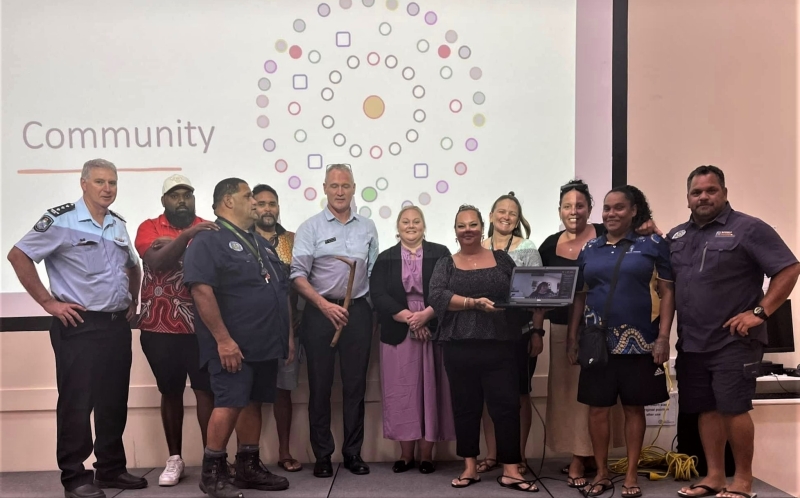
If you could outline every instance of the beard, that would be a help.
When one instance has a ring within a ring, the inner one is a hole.
[[[191,209],[179,210],[169,210],[165,209],[165,215],[170,224],[177,228],[187,228],[193,223],[196,217],[195,210]]]
[[[255,222],[258,227],[259,228],[266,231],[272,231],[277,223],[277,218],[272,216],[262,216],[257,218]]]

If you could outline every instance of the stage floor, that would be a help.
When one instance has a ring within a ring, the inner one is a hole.
[[[483,481],[464,489],[451,488],[450,482],[463,468],[461,462],[438,462],[436,473],[424,475],[414,469],[402,474],[394,474],[391,469],[392,463],[370,463],[371,473],[365,476],[354,476],[340,464],[334,463],[335,474],[333,478],[323,479],[315,478],[312,474],[313,465],[306,464],[301,472],[290,473],[277,469],[275,465],[268,466],[269,470],[287,477],[290,481],[290,489],[279,492],[243,490],[245,498],[273,496],[284,498],[305,497],[314,498],[477,497],[507,497],[522,496],[520,492],[501,488],[494,479],[501,474],[500,468],[481,476]],[[0,498],[53,498],[65,496],[59,480],[59,471],[40,472],[0,473]],[[187,468],[186,476],[179,485],[172,487],[158,487],[157,482],[161,468],[133,469],[132,473],[145,476],[150,484],[148,488],[140,490],[127,490],[105,489],[107,498],[206,497],[198,487],[200,467]],[[568,461],[561,459],[546,460],[541,473],[543,480],[539,485],[541,491],[536,496],[548,496],[544,489],[543,484],[555,498],[576,498],[582,495],[576,490],[569,488],[564,481],[565,477],[559,471]],[[674,498],[678,489],[686,483],[672,480],[650,481],[643,477],[639,479],[645,498]],[[764,482],[756,480],[753,490],[762,498],[789,498],[788,494]],[[614,490],[614,497],[621,498],[621,481]],[[531,467],[538,472],[539,464],[538,460],[529,460]],[[601,498],[610,498],[613,491],[606,491]]]

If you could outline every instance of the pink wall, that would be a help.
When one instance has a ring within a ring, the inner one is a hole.
[[[758,217],[774,226],[796,254],[800,255],[798,191],[797,124],[797,0],[636,0],[629,3],[629,41],[628,160],[629,182],[640,187],[648,196],[657,222],[664,231],[688,219],[685,181],[689,172],[699,164],[714,164],[725,170],[730,203],[736,209]],[[793,295],[796,329],[800,331],[800,291]],[[800,360],[800,353],[781,355],[773,359],[796,365]],[[796,348],[800,349],[800,334],[795,332]]]
[[[797,35],[798,19],[798,0],[630,0],[629,9],[628,181],[640,187],[648,196],[658,224],[665,230],[688,219],[685,181],[689,172],[698,165],[712,163],[724,169],[732,207],[758,217],[773,225],[796,254],[800,255],[798,189]],[[757,430],[754,475],[790,493],[800,493],[800,440],[797,405],[768,405],[753,412]],[[800,292],[796,290],[793,295],[796,349],[800,349]],[[772,355],[769,359],[789,365],[800,363],[800,353]]]

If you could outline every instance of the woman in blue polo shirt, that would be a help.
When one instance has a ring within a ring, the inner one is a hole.
[[[595,479],[584,489],[588,496],[596,496],[613,487],[607,466],[610,408],[620,399],[624,409],[628,466],[622,491],[623,498],[634,498],[642,494],[637,482],[637,469],[646,427],[644,406],[667,401],[666,376],[662,364],[668,360],[670,331],[675,309],[673,277],[667,243],[657,235],[639,236],[633,231],[652,217],[645,195],[635,187],[629,185],[612,189],[605,197],[602,216],[607,233],[588,242],[577,259],[580,269],[578,288],[569,325],[570,344],[577,344],[577,332],[582,319],[588,326],[598,321],[603,312],[620,251],[624,251],[616,287],[606,321],[609,360],[606,366],[581,371],[578,392],[578,401],[589,406],[589,429],[598,470]],[[574,364],[577,359],[577,346],[567,353]],[[653,289],[653,280],[658,293]]]

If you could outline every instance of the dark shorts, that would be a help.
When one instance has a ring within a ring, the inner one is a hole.
[[[155,377],[159,391],[163,394],[177,394],[185,391],[187,374],[190,379],[192,390],[211,391],[208,373],[200,368],[198,344],[196,334],[176,334],[141,331],[140,338],[141,346]]]
[[[531,333],[526,333],[516,346],[516,353],[519,383],[518,383],[520,395],[530,394],[532,390],[531,382],[536,366],[538,357],[530,357],[530,341]]]
[[[243,408],[251,402],[273,403],[275,399],[278,368],[279,359],[259,362],[243,362],[241,371],[235,373],[231,373],[221,367],[220,359],[213,359],[208,361],[207,368],[210,374],[212,391],[214,395],[215,407],[238,408]]]
[[[753,410],[752,400],[756,389],[756,378],[745,373],[745,365],[761,361],[763,354],[763,344],[755,340],[738,340],[716,351],[704,353],[689,353],[678,351],[676,362],[680,411],[686,413],[701,413],[715,411],[730,415],[737,415]]]
[[[580,374],[577,399],[580,403],[595,407],[609,407],[614,406],[619,398],[622,404],[626,406],[645,406],[660,403],[669,399],[666,375],[662,365],[655,364],[651,354],[610,354],[608,364],[601,368],[582,369]]]

